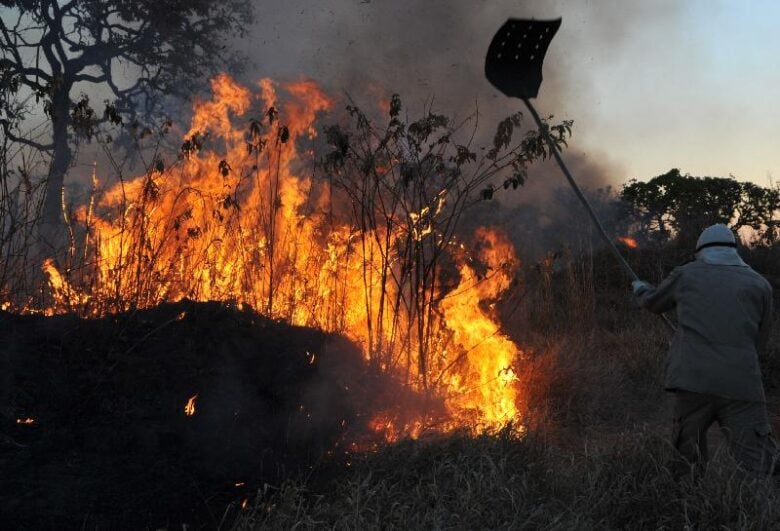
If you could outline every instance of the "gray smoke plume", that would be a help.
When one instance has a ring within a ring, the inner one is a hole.
[[[254,65],[247,69],[244,81],[250,83],[266,76],[284,80],[304,77],[316,80],[332,95],[349,94],[360,105],[370,106],[379,93],[399,93],[411,116],[419,116],[426,105],[453,118],[463,118],[480,109],[478,144],[489,145],[498,120],[525,108],[520,100],[505,98],[483,76],[485,52],[496,30],[508,18],[563,18],[563,23],[550,48],[545,61],[544,78],[536,105],[541,115],[574,120],[573,137],[564,157],[581,186],[590,190],[618,184],[630,178],[609,159],[609,145],[586,151],[578,142],[578,135],[596,113],[609,112],[608,104],[593,97],[600,82],[616,83],[624,81],[599,77],[610,60],[619,59],[626,44],[661,24],[674,24],[682,7],[671,1],[638,4],[611,0],[596,2],[469,0],[383,1],[379,0],[294,0],[272,6],[258,2],[258,23],[251,37],[235,44],[248,55]],[[555,164],[543,163],[533,169],[524,188],[503,195],[488,208],[478,209],[470,216],[470,225],[500,221],[511,234],[534,234],[540,240],[545,232],[559,235],[582,221],[581,212],[571,212],[572,202],[561,189],[568,186]],[[528,227],[528,219],[534,219],[536,227]]]

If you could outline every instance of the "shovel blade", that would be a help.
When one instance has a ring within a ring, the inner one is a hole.
[[[549,20],[515,19],[510,18],[501,27],[491,41],[485,61],[485,74],[488,80],[505,95],[525,99],[536,97],[542,80],[542,66],[545,55],[551,41],[561,24],[561,19]]]

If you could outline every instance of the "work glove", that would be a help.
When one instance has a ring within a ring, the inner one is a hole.
[[[650,284],[644,281],[640,280],[634,280],[631,285],[632,285],[633,294],[636,296],[640,296],[643,293],[651,288]]]

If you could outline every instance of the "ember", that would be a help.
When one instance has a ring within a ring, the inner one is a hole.
[[[628,247],[632,249],[634,249],[638,248],[638,243],[634,238],[628,237],[619,237],[618,240]]]
[[[195,407],[195,400],[197,399],[198,395],[199,394],[196,394],[188,399],[187,403],[184,408],[185,415],[190,416],[194,415],[196,410]]]

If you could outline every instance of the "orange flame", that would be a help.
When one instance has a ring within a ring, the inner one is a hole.
[[[317,136],[317,116],[333,107],[333,101],[311,80],[279,85],[268,79],[261,80],[257,97],[225,74],[212,79],[212,99],[195,102],[193,119],[183,141],[181,158],[166,168],[161,163],[148,173],[108,188],[90,205],[77,211],[75,219],[86,220],[84,254],[91,256],[88,287],[79,288],[49,260],[44,265],[53,300],[52,312],[79,310],[93,316],[134,307],[143,308],[181,299],[229,301],[240,308],[246,304],[271,317],[345,334],[363,348],[368,362],[403,379],[413,389],[442,397],[448,417],[437,429],[496,429],[521,417],[521,398],[515,372],[524,355],[502,331],[489,305],[508,289],[518,261],[507,238],[495,230],[481,229],[476,236],[483,244],[478,258],[490,271],[484,278],[463,258],[453,257],[460,277],[458,287],[446,286],[435,276],[422,295],[394,278],[411,278],[397,250],[406,244],[422,248],[438,239],[437,222],[447,206],[447,190],[436,193],[428,204],[402,208],[388,224],[366,227],[332,214],[335,196],[326,179],[314,178],[312,142]],[[369,423],[388,440],[418,435],[431,427],[430,411],[404,412],[402,420],[389,409]],[[392,172],[393,160],[377,161],[377,173]],[[185,415],[194,415],[196,394],[185,405]],[[307,353],[307,363],[316,364],[316,355]],[[424,340],[416,331],[427,330]]]
[[[450,378],[453,399],[449,401],[454,416],[466,424],[481,424],[488,428],[495,428],[519,418],[517,380],[513,365],[522,359],[522,354],[513,342],[502,333],[494,318],[481,306],[481,301],[494,299],[508,288],[511,280],[511,264],[517,261],[514,251],[506,236],[482,227],[477,234],[486,242],[481,255],[492,271],[483,279],[478,279],[472,269],[467,266],[460,266],[461,281],[454,294],[446,298],[442,306],[447,323],[453,332],[455,342],[459,345],[464,368]]]
[[[198,393],[188,399],[187,403],[184,408],[185,415],[190,416],[194,415],[196,410],[195,406],[195,402],[198,397]]]
[[[619,237],[618,240],[628,247],[632,249],[634,249],[638,248],[638,243],[634,238],[626,236],[622,237]]]
[[[16,420],[16,424],[25,425],[30,425],[36,423],[35,419],[30,417],[25,417],[27,418],[17,418]]]

